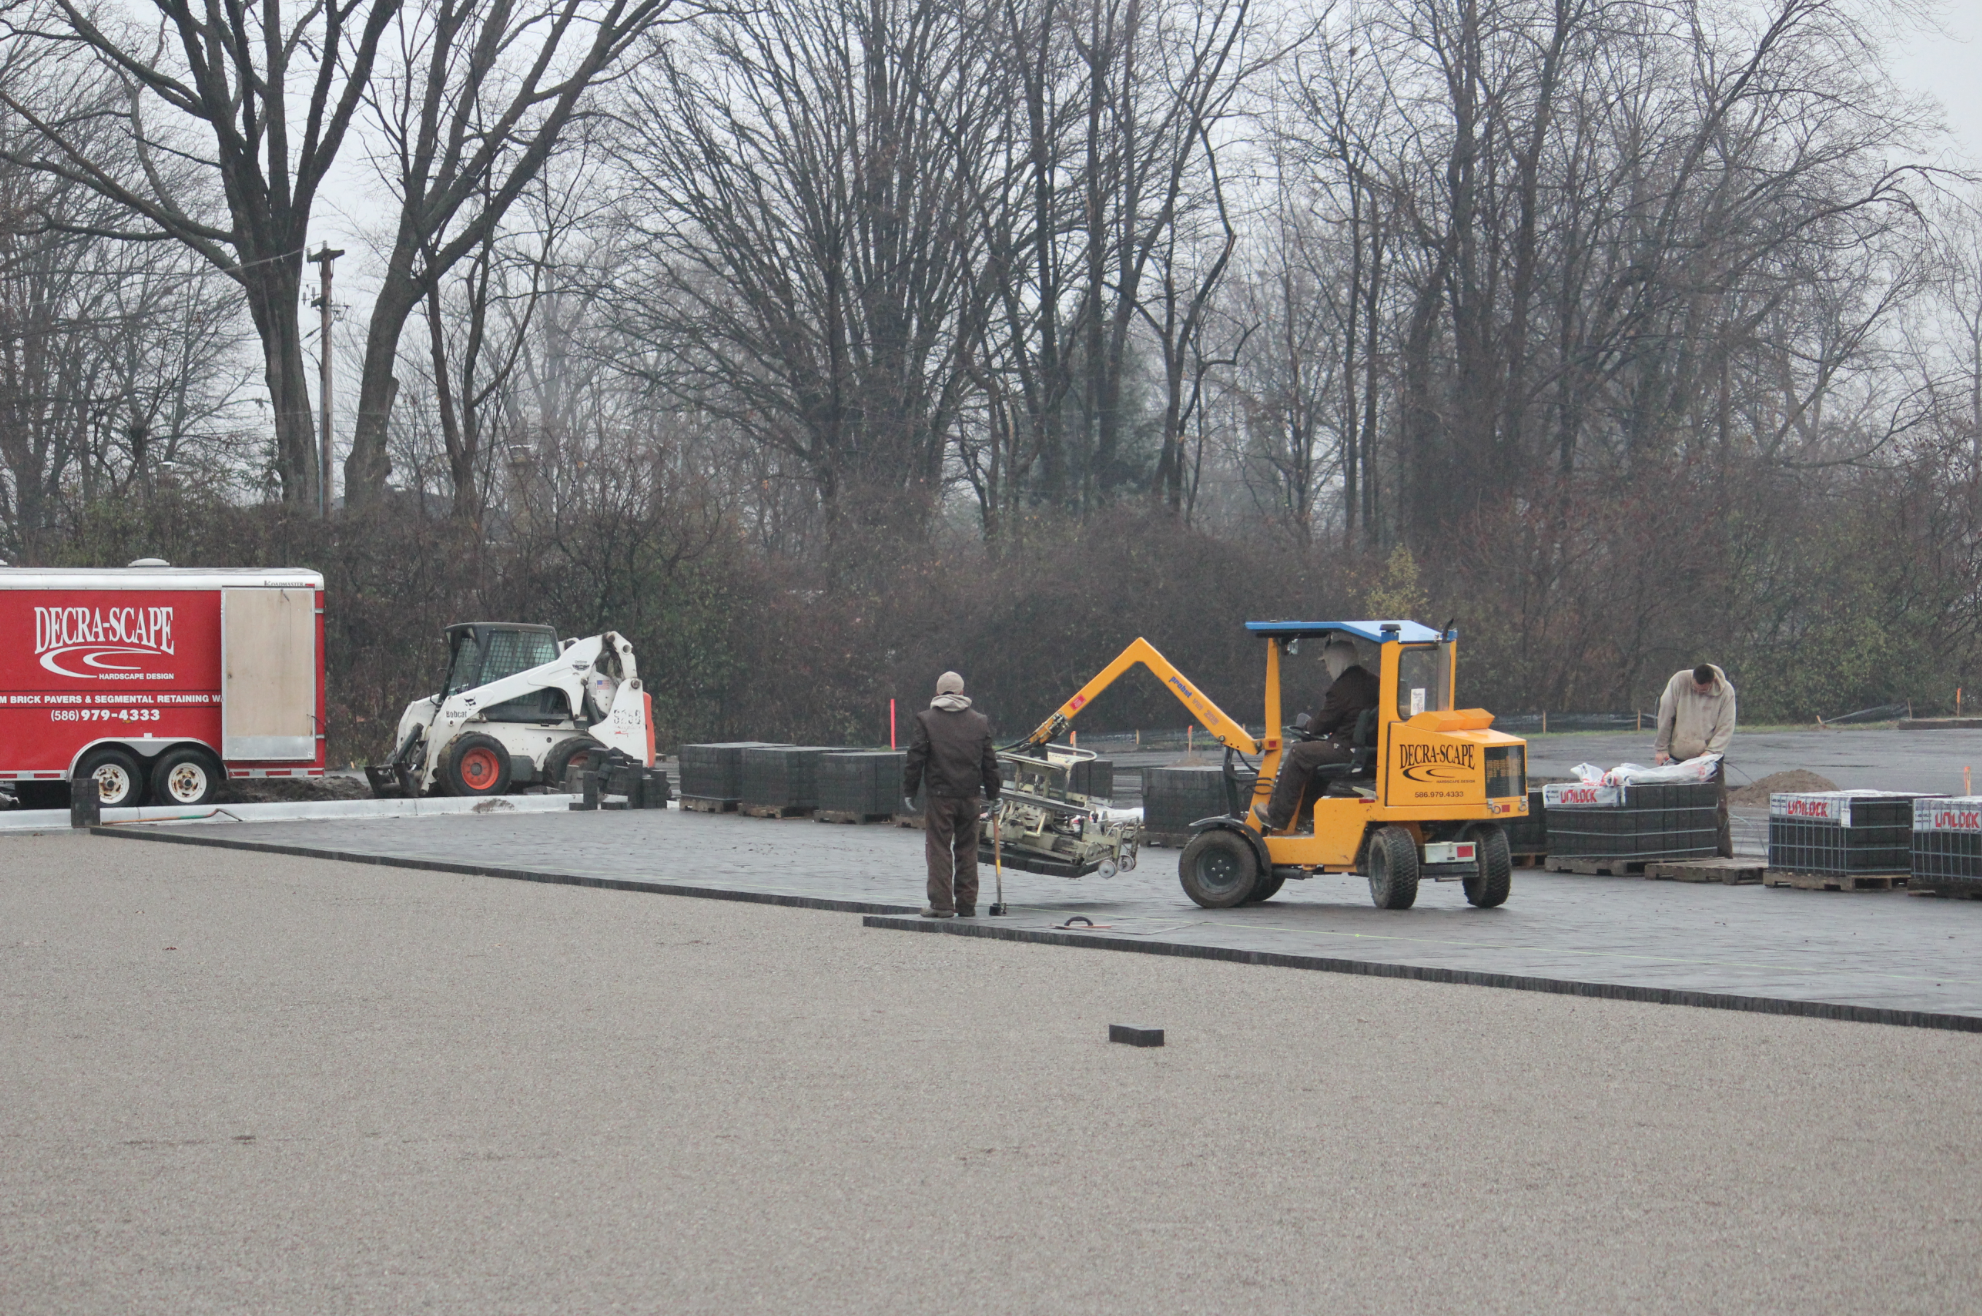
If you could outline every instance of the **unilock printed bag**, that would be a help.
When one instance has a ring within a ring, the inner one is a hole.
[[[1951,798],[1921,798],[1914,801],[1914,831],[1919,832],[1941,832],[1982,833],[1982,797],[1955,797]]]
[[[1548,785],[1543,788],[1544,804],[1546,809],[1617,807],[1623,803],[1623,789],[1615,785],[1604,785],[1586,781],[1581,783]]]
[[[1852,789],[1829,792],[1797,793],[1771,793],[1770,798],[1770,816],[1774,818],[1833,824],[1848,828],[1853,826],[1852,805],[1853,800],[1868,801],[1918,799],[1918,794],[1909,792],[1893,792],[1870,789]]]

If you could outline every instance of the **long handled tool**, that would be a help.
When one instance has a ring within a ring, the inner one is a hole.
[[[1007,912],[1002,893],[1002,877],[1001,818],[1001,809],[994,803],[992,815],[994,838],[994,872],[997,900],[988,907],[988,913],[993,916],[1003,916]]]

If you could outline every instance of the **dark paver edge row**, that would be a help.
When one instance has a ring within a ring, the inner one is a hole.
[[[862,925],[873,928],[934,933],[1216,960],[1248,964],[1588,997],[1968,1032],[1982,1032],[1982,1017],[1788,999],[1527,976],[1478,971],[1149,940],[1127,940],[1080,933],[1037,930],[892,915],[867,915]]]
[[[118,838],[234,849],[345,862],[583,887],[819,909],[868,915],[913,913],[914,906],[766,892],[598,877],[403,856],[339,850],[327,847],[282,844],[227,838],[97,827],[90,829],[93,834]]]
[[[1214,960],[1247,964],[1609,999],[1955,1031],[1982,1032],[1982,1017],[1532,976],[1170,942],[1132,940],[908,916],[912,907],[800,895],[605,878],[209,836],[96,827],[91,834],[118,838],[225,848],[355,863],[643,893],[674,895],[863,914],[864,927]]]

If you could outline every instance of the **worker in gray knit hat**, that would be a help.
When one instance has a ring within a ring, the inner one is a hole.
[[[972,708],[962,676],[951,670],[939,677],[931,705],[915,715],[911,746],[906,757],[903,791],[905,809],[911,813],[918,786],[924,790],[925,846],[928,904],[921,912],[925,918],[974,917],[979,884],[977,865],[979,822],[983,799],[996,800],[1002,785],[987,717]]]

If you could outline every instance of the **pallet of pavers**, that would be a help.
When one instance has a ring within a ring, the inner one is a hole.
[[[753,817],[778,818],[811,816],[819,806],[819,765],[827,754],[846,752],[846,747],[824,746],[752,746],[742,751],[739,812]]]
[[[1910,853],[1909,886],[1915,893],[1982,899],[1982,796],[1928,797],[1914,800]]]
[[[816,821],[831,823],[861,823],[891,821],[901,810],[901,788],[906,754],[900,750],[830,752],[819,758]]]
[[[742,755],[744,750],[767,746],[772,742],[744,741],[685,745],[680,747],[680,808],[700,812],[727,812],[736,810],[741,800]]]
[[[1757,881],[1759,874],[1747,875],[1742,865],[1704,864],[1716,856],[1718,788],[1710,782],[1604,786],[1585,784],[1549,785],[1543,791],[1548,843],[1547,867],[1551,872],[1614,876],[1679,877],[1681,868],[1689,875],[1679,880],[1709,880],[1733,883]]]
[[[1774,793],[1770,798],[1768,865],[1763,880],[1771,887],[1840,891],[1888,891],[1906,888],[1911,868],[1915,804],[1923,797],[1918,793],[1850,790],[1807,793]]]

